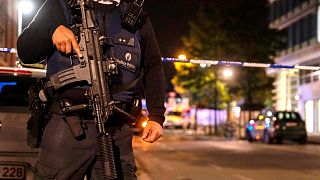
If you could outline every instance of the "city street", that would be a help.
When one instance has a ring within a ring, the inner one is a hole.
[[[285,142],[281,145],[277,144],[270,145],[259,143],[252,143],[242,140],[226,140],[222,138],[206,137],[197,137],[174,132],[172,131],[165,131],[165,135],[158,142],[151,144],[142,141],[140,137],[134,137],[134,150],[138,167],[138,176],[140,180],[161,180],[165,179],[188,180],[209,180],[213,179],[238,180],[248,180],[252,179],[267,180],[275,179],[288,180],[318,180],[320,177],[320,162],[319,160],[320,144],[313,144],[301,145],[291,142]]]
[[[138,170],[137,172],[138,180],[163,180],[167,179],[174,180],[209,180],[213,179],[224,180],[279,180],[318,180],[320,177],[320,162],[319,160],[320,144],[311,144],[301,145],[292,142],[286,141],[282,144],[274,144],[270,145],[259,143],[250,143],[244,140],[227,140],[223,138],[186,134],[181,130],[165,130],[164,135],[159,141],[152,144],[144,142],[139,136],[134,136],[133,144]],[[33,166],[36,156],[36,150],[26,150],[24,137],[17,139],[17,137],[23,137],[22,133],[17,136],[4,136],[7,129],[3,129],[1,133],[1,152],[0,161],[23,161],[28,162]],[[17,149],[18,153],[9,152],[10,149]],[[15,142],[9,140],[15,138]],[[21,126],[22,129],[26,128]]]

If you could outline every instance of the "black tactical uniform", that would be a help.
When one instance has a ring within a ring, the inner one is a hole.
[[[147,103],[147,107],[149,112],[149,120],[157,122],[162,125],[164,120],[164,104],[165,84],[160,52],[150,20],[143,11],[135,31],[129,31],[121,25],[122,15],[128,6],[127,2],[121,2],[120,5],[102,5],[96,4],[94,9],[96,18],[102,33],[107,33],[111,38],[115,51],[115,55],[118,60],[118,65],[119,73],[111,77],[112,84],[123,85],[137,78],[143,74],[141,81]],[[98,166],[95,159],[96,149],[96,129],[95,124],[89,112],[85,111],[71,114],[66,117],[82,120],[84,127],[86,138],[79,140],[75,139],[63,118],[57,111],[52,111],[52,115],[48,123],[44,132],[41,148],[36,167],[35,179],[82,179],[85,174],[92,179],[101,179]],[[22,62],[27,63],[35,63],[47,58],[47,77],[71,66],[69,58],[59,52],[54,46],[52,40],[52,36],[56,28],[61,25],[68,27],[72,27],[71,14],[67,0],[47,0],[43,5],[31,23],[22,33],[19,37],[17,44],[18,54]],[[132,148],[132,131],[125,118],[116,113],[108,119],[106,126],[107,131],[112,134],[116,162],[119,179],[136,179],[135,173],[136,169]],[[124,109],[133,98],[141,95],[138,90],[138,85],[125,91],[113,93],[113,97]],[[73,103],[81,103],[87,98],[82,94],[81,88],[74,87],[59,93],[59,97],[64,98]]]

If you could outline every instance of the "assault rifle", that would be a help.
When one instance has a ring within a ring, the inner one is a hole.
[[[78,85],[80,84],[89,85],[86,95],[88,99],[88,104],[69,105],[68,103],[62,105],[62,114],[72,112],[89,108],[92,109],[92,114],[95,121],[98,135],[97,138],[98,143],[97,160],[102,162],[102,167],[104,170],[104,179],[116,179],[117,175],[115,166],[111,135],[106,132],[104,125],[113,111],[116,111],[124,114],[132,120],[135,118],[121,109],[115,106],[111,97],[109,85],[110,85],[109,76],[117,73],[117,67],[116,60],[113,56],[109,57],[105,57],[102,49],[107,45],[110,39],[101,35],[97,25],[93,10],[93,0],[77,0],[76,8],[80,11],[81,20],[75,26],[78,31],[78,40],[81,52],[83,57],[74,56],[70,58],[72,64],[73,64],[72,68],[61,71],[55,74],[50,77],[50,86],[54,86],[55,91],[67,85]],[[78,63],[73,63],[78,60]]]
[[[79,44],[83,57],[79,59],[79,64],[78,68],[83,69],[88,69],[84,75],[89,77],[90,90],[88,91],[89,105],[93,110],[93,115],[96,125],[98,136],[97,160],[101,161],[101,165],[104,170],[104,179],[116,179],[117,177],[116,169],[113,152],[111,135],[105,131],[104,123],[112,112],[112,103],[110,94],[109,83],[106,73],[111,74],[117,73],[117,66],[114,59],[104,59],[101,45],[104,45],[104,37],[101,35],[94,17],[92,0],[78,0],[80,7],[82,20],[82,24],[80,27],[80,42]]]

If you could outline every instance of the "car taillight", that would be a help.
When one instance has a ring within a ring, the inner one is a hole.
[[[32,72],[27,70],[17,69],[0,69],[0,75],[1,73],[6,74],[11,74],[15,76],[20,75],[26,75],[31,76],[32,74]]]

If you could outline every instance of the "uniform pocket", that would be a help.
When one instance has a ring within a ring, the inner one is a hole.
[[[113,44],[114,42],[115,56],[117,60],[118,66],[118,67],[134,73],[136,72],[140,65],[140,60],[141,54],[140,45],[137,38],[135,36],[126,34],[117,34],[112,38]]]
[[[35,175],[34,179],[36,180],[45,179],[55,179],[55,178],[57,175],[59,171],[59,168],[42,163],[38,162],[37,163],[37,164],[35,168]]]

